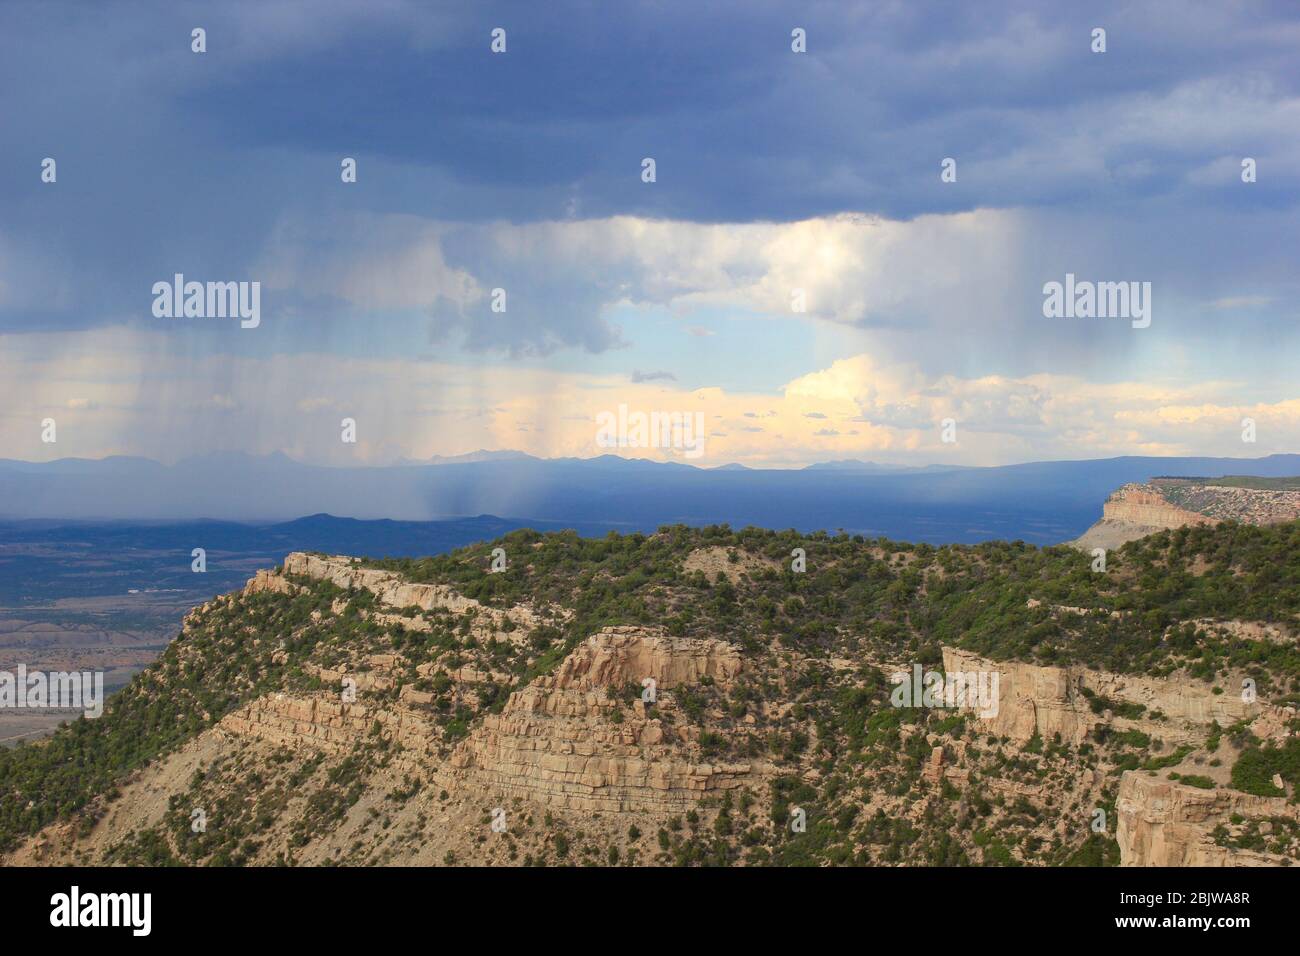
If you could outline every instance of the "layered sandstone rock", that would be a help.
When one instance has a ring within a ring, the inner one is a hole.
[[[670,637],[658,630],[613,626],[586,640],[555,671],[512,693],[501,714],[488,714],[436,773],[447,788],[491,793],[499,800],[516,797],[566,810],[683,812],[709,794],[738,786],[754,773],[749,764],[714,764],[699,757],[699,729],[684,722],[673,696],[674,689],[707,681],[725,685],[741,671],[738,649],[724,642]],[[406,686],[397,703],[344,703],[335,695],[266,695],[230,714],[217,726],[224,732],[291,747],[312,747],[339,755],[352,751],[376,730],[416,754],[434,755],[442,738],[442,728],[417,708],[428,696]],[[370,672],[314,671],[331,684],[352,676],[359,692],[382,691],[392,687],[384,655],[373,655]],[[621,698],[630,684],[640,688],[645,677],[655,681],[656,703],[648,704],[636,699],[628,709]],[[468,682],[497,676],[462,667],[451,679]]]
[[[698,758],[697,729],[679,726],[672,689],[708,678],[723,684],[740,672],[740,656],[733,646],[719,641],[676,638],[642,628],[613,627],[596,634],[574,650],[553,676],[541,678],[511,695],[500,715],[490,715],[453,753],[449,762],[457,775],[506,798],[516,797],[561,808],[589,811],[646,811],[676,812],[688,809],[707,794],[741,785],[754,770],[747,764],[711,764]],[[648,705],[637,699],[626,717],[618,696],[630,683],[640,687],[645,677],[656,681],[657,703]]]
[[[325,557],[294,551],[285,557],[284,573],[329,581],[340,588],[370,590],[381,603],[398,608],[414,606],[424,610],[444,609],[456,613],[482,609],[480,602],[459,594],[446,585],[409,583],[394,573],[378,569],[364,568],[353,564],[351,559],[344,557]]]
[[[555,687],[561,689],[620,688],[629,681],[640,685],[645,678],[653,679],[659,688],[668,689],[679,685],[700,683],[701,678],[709,678],[721,683],[729,682],[741,671],[740,653],[735,646],[721,641],[676,638],[638,627],[610,627],[588,639],[563,661],[555,676]]]
[[[1211,525],[1219,523],[1216,519],[1181,507],[1171,502],[1157,486],[1146,484],[1127,484],[1111,494],[1103,504],[1103,521],[1125,522],[1131,525],[1156,529],[1173,529],[1189,525]]]
[[[1103,504],[1103,517],[1071,544],[1086,551],[1095,548],[1112,549],[1159,531],[1191,525],[1214,525],[1219,521],[1202,514],[1180,507],[1167,499],[1158,487],[1150,484],[1126,484],[1111,494]]]
[[[244,589],[244,594],[251,595],[262,593],[293,594],[295,589],[292,583],[272,569],[261,569],[256,572],[253,578],[249,580]]]
[[[976,714],[981,730],[996,736],[1005,736],[1017,742],[1027,741],[1037,733],[1049,739],[1059,732],[1064,740],[1073,744],[1083,740],[1097,721],[1080,689],[1080,668],[1041,667],[1017,662],[994,662],[957,649],[944,647],[943,652],[945,673],[998,673],[996,704],[981,714],[973,706],[964,708]]]
[[[1199,682],[1115,674],[1078,667],[1046,667],[1017,662],[994,662],[954,648],[943,648],[945,672],[998,673],[998,699],[992,713],[976,715],[982,730],[1020,742],[1029,740],[1036,732],[1047,740],[1059,733],[1065,742],[1080,744],[1102,717],[1092,712],[1092,703],[1085,692],[1119,703],[1140,704],[1146,709],[1142,718],[1111,717],[1108,722],[1118,729],[1137,728],[1173,743],[1200,742],[1213,722],[1224,727],[1241,719],[1254,719],[1271,709],[1259,701],[1247,703],[1238,695],[1213,693],[1213,686]],[[1152,715],[1159,713],[1165,720],[1154,720]]]
[[[1283,819],[1300,822],[1300,807],[1288,803],[1285,797],[1260,797],[1226,789],[1206,790],[1152,777],[1138,771],[1126,771],[1122,777],[1116,807],[1118,816],[1116,837],[1120,850],[1122,866],[1276,866],[1286,861],[1282,856],[1250,850],[1232,849],[1216,845],[1213,835],[1214,828],[1236,815],[1248,821]]]
[[[1162,530],[1201,525],[1212,526],[1228,520],[1255,525],[1264,525],[1300,519],[1300,490],[1256,488],[1214,484],[1207,479],[1165,478],[1145,483],[1125,484],[1104,501],[1102,518],[1071,544],[1084,550],[1117,548],[1125,543]]]
[[[429,752],[443,736],[439,727],[422,714],[402,707],[381,707],[360,703],[346,703],[339,699],[323,696],[299,696],[277,693],[262,697],[229,714],[217,725],[219,729],[236,736],[249,736],[292,748],[307,746],[334,753],[344,753],[352,750],[378,726],[380,734],[416,752]]]
[[[292,593],[293,583],[286,577],[290,575],[328,581],[341,588],[371,591],[381,605],[398,610],[413,608],[423,611],[442,611],[454,614],[470,614],[474,620],[473,631],[477,636],[516,641],[525,640],[529,631],[544,623],[547,617],[561,620],[571,616],[571,611],[550,606],[543,615],[533,607],[522,604],[503,610],[491,608],[444,585],[412,583],[391,572],[361,566],[345,556],[326,557],[302,552],[293,552],[285,557],[282,576],[270,571],[260,571],[246,584],[245,593],[268,591]],[[430,629],[429,623],[421,618],[375,611],[371,614],[379,623],[387,625],[400,624],[409,630],[426,631]]]

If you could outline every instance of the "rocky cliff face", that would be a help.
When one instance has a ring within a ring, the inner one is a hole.
[[[396,864],[871,865],[1242,864],[1300,862],[1292,751],[1300,724],[1293,710],[1234,694],[1245,665],[1270,700],[1292,695],[1294,629],[1278,618],[1220,621],[1158,619],[1129,575],[1084,575],[1085,557],[1025,550],[1005,567],[999,550],[956,551],[932,562],[914,550],[837,538],[810,541],[808,577],[787,574],[773,555],[789,554],[790,542],[682,528],[624,540],[513,537],[509,577],[485,578],[487,545],[438,562],[384,563],[300,554],[188,614],[182,635],[102,718],[115,763],[104,763],[106,786],[61,816],[48,814],[4,845],[5,863]],[[1046,666],[943,648],[946,673],[997,674],[995,706],[958,720],[938,706],[895,703],[890,677],[930,648],[914,627],[919,609],[947,634],[994,602],[1025,601],[1064,560],[1078,562],[1068,590],[1050,586],[1004,619],[1021,633],[979,637],[989,655],[1020,653],[1030,635],[1043,659],[1091,661],[1093,665]],[[1209,567],[1201,556],[1221,543],[1194,536],[1179,581],[1208,583],[1226,612],[1248,616],[1256,604],[1229,600],[1248,569]],[[1169,678],[1108,673],[1097,662],[1126,657],[1152,661]],[[903,606],[882,599],[900,581],[914,596]],[[23,798],[33,808],[52,773],[43,772]],[[94,756],[85,749],[55,753],[55,767]],[[126,763],[124,741],[143,744],[148,757]],[[1289,544],[1254,562],[1275,568]],[[1092,829],[1099,807],[1112,817],[1102,831]],[[190,828],[196,810],[209,821],[206,832]],[[466,581],[482,602],[449,583]],[[1233,787],[1285,797],[1252,798]]]
[[[1135,526],[1159,529],[1173,529],[1187,525],[1214,524],[1217,520],[1179,506],[1170,501],[1157,485],[1128,484],[1122,487],[1107,498],[1103,505],[1103,520],[1128,523]]]
[[[1188,679],[1155,679],[1070,667],[1043,667],[1022,663],[994,662],[951,648],[944,648],[945,672],[998,672],[1000,691],[995,715],[982,716],[969,707],[982,732],[1023,742],[1037,736],[1079,747],[1097,727],[1112,732],[1134,731],[1161,741],[1170,755],[1156,770],[1127,770],[1122,773],[1116,806],[1116,837],[1123,866],[1256,866],[1294,863],[1294,843],[1288,832],[1292,826],[1300,837],[1300,807],[1283,797],[1258,797],[1230,788],[1227,772],[1234,758],[1216,743],[1212,754],[1203,749],[1213,730],[1241,723],[1258,739],[1280,744],[1290,738],[1296,709],[1213,692],[1213,686]],[[1168,778],[1174,768],[1198,777],[1206,786],[1191,786]],[[1293,854],[1266,851],[1275,831],[1283,841],[1276,846]],[[1112,710],[1139,708],[1135,716],[1119,716]]]
[[[613,627],[591,637],[566,658],[554,676],[544,677],[512,693],[500,714],[488,714],[472,734],[453,749],[438,779],[451,788],[483,790],[487,802],[503,803],[514,797],[560,808],[585,811],[681,812],[709,793],[728,789],[755,775],[750,764],[711,763],[698,757],[698,730],[682,725],[672,689],[710,679],[724,685],[741,671],[738,650],[722,642],[673,638],[643,628]],[[218,726],[221,732],[294,748],[318,748],[340,755],[351,751],[376,732],[416,755],[436,755],[443,734],[423,710],[398,704],[342,703],[336,694],[301,696],[276,693],[258,699],[224,718]],[[654,681],[656,701],[647,704],[638,697],[631,704],[631,717],[623,717],[623,697],[631,685],[639,695],[645,678]],[[381,672],[359,675],[358,689],[364,692],[388,686]],[[454,679],[472,682],[484,676],[473,670]],[[324,672],[333,684],[343,673]]]
[[[1241,523],[1261,525],[1288,522],[1300,518],[1300,487],[1248,487],[1232,484],[1209,483],[1180,479],[1158,479],[1153,482],[1165,498],[1179,507],[1205,516],[1213,520],[1233,520]],[[1289,485],[1294,484],[1294,480],[1285,482]]]
[[[1168,500],[1159,487],[1149,484],[1127,484],[1111,494],[1103,504],[1103,517],[1072,544],[1087,551],[1096,548],[1116,548],[1125,543],[1162,530],[1173,529],[1189,525],[1214,525],[1217,520],[1179,506]]]
[[[551,617],[565,618],[569,613],[564,609],[551,607],[540,610],[527,605],[521,605],[505,610],[490,608],[473,599],[465,597],[446,585],[408,582],[392,572],[360,566],[347,556],[326,557],[294,551],[286,556],[283,571],[286,576],[298,576],[327,581],[342,589],[359,589],[371,592],[381,604],[394,609],[414,608],[423,611],[442,611],[458,615],[469,614],[474,616],[477,629],[483,634],[502,633],[501,625],[509,620],[512,632],[535,627]],[[283,587],[272,582],[276,574],[260,572],[247,586],[254,590]]]
[[[1227,520],[1248,524],[1273,524],[1300,519],[1300,490],[1257,488],[1215,484],[1207,479],[1154,479],[1148,483],[1126,484],[1111,494],[1103,504],[1103,517],[1072,544],[1083,549],[1114,548],[1158,531],[1189,526],[1211,526]]]
[[[1245,848],[1233,848],[1215,843],[1216,828],[1243,830],[1263,826],[1266,836],[1290,823],[1300,823],[1300,808],[1281,797],[1259,797],[1224,788],[1202,789],[1152,777],[1137,771],[1127,771],[1122,778],[1116,807],[1118,815],[1117,834],[1122,866],[1277,866],[1291,861],[1284,855]]]
[[[286,575],[296,575],[329,581],[339,587],[363,589],[371,592],[383,603],[396,608],[414,606],[424,610],[443,609],[458,613],[483,608],[480,603],[460,595],[445,585],[408,583],[390,572],[357,566],[348,557],[324,557],[295,551],[286,556],[283,568]]]
[[[1244,702],[1239,695],[1215,694],[1212,686],[1201,682],[1113,674],[1080,667],[1047,667],[1018,662],[993,662],[954,648],[943,648],[945,672],[998,672],[999,696],[995,715],[980,718],[980,725],[990,733],[1024,742],[1037,735],[1049,740],[1059,733],[1064,741],[1076,745],[1084,741],[1094,726],[1101,722],[1121,730],[1136,729],[1174,743],[1200,742],[1214,723],[1223,727],[1242,719],[1255,719],[1271,708],[1263,702]],[[1140,708],[1140,717],[1120,717],[1111,711],[1121,705],[1131,705],[1127,710]]]
[[[708,798],[745,785],[762,788],[771,775],[765,764],[708,760],[702,755],[700,727],[685,720],[677,694],[685,688],[728,688],[743,670],[739,649],[724,641],[671,637],[658,628],[609,626],[578,645],[553,671],[511,691],[500,713],[486,713],[464,740],[451,740],[434,716],[435,695],[403,681],[399,654],[370,654],[349,667],[304,666],[321,690],[263,694],[228,714],[179,753],[157,763],[127,787],[125,798],[86,836],[62,826],[45,831],[14,854],[12,862],[48,863],[74,853],[88,861],[109,862],[143,830],[165,827],[176,807],[215,802],[212,794],[185,796],[186,787],[230,759],[253,766],[284,767],[300,776],[306,806],[330,793],[329,782],[360,755],[367,755],[368,792],[329,838],[294,851],[303,824],[275,823],[261,855],[264,863],[295,852],[299,862],[328,862],[360,844],[392,861],[433,863],[446,854],[478,858],[481,814],[541,806],[578,819],[623,814],[645,822],[691,811]],[[302,590],[295,576],[371,591],[386,606],[452,609],[491,619],[490,611],[447,588],[405,584],[385,573],[353,567],[344,560],[293,555],[282,574],[258,572],[242,593],[249,598],[268,593],[291,597]],[[417,845],[400,847],[368,831],[380,812],[391,813],[382,793],[428,774],[427,794],[441,793],[441,801],[412,803],[398,811],[408,831],[440,824]],[[418,675],[447,679],[452,702],[469,702],[478,686],[513,683],[515,677],[468,665],[450,668],[440,663],[418,665]],[[531,619],[531,608],[516,607],[507,612],[516,619]],[[357,696],[346,700],[338,690],[347,680]],[[199,627],[205,608],[192,613],[189,626]],[[419,633],[420,620],[400,619]],[[344,613],[346,602],[335,601],[334,613]],[[372,621],[390,617],[373,610]]]
[[[342,702],[334,696],[299,696],[277,693],[260,698],[225,717],[218,725],[219,730],[237,737],[254,737],[267,742],[294,748],[309,747],[340,754],[354,750],[376,726],[384,736],[417,753],[429,753],[441,736],[435,725],[423,714],[405,708]]]
[[[724,686],[741,671],[737,648],[717,641],[673,638],[641,628],[613,627],[591,637],[566,658],[554,677],[544,677],[511,695],[501,715],[487,715],[482,724],[451,756],[450,765],[470,780],[506,798],[516,797],[572,810],[669,812],[686,810],[707,794],[735,787],[754,775],[750,764],[715,764],[698,757],[698,731],[682,724],[673,689],[708,679]],[[628,690],[639,695],[645,679],[655,681],[655,703],[634,699],[630,717],[622,717],[619,696]]]

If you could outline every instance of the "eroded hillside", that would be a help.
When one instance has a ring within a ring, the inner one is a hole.
[[[937,548],[855,537],[687,527],[599,540],[523,531],[439,558],[382,562],[296,553],[240,590],[195,609],[163,657],[112,701],[103,719],[76,721],[43,743],[0,753],[0,842],[9,863],[358,864],[946,864],[1286,864],[1299,859],[1300,523],[1255,528],[1225,523],[1160,533],[1115,551],[1102,574],[1077,550],[1004,543]],[[918,699],[897,707],[898,674],[996,674],[996,694],[976,706]],[[493,550],[504,550],[506,569],[493,573]]]
[[[1210,526],[1226,521],[1257,525],[1284,523],[1300,519],[1300,479],[1270,479],[1250,477],[1229,477],[1220,479],[1156,478],[1146,483],[1126,484],[1111,494],[1103,504],[1103,517],[1073,543],[1083,549],[1114,548],[1156,532],[1190,526]]]

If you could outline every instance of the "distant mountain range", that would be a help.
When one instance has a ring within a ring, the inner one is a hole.
[[[911,466],[879,463],[854,459],[843,459],[808,465],[804,470],[838,471],[879,474],[894,474],[918,472],[928,472],[958,470],[964,466],[939,465]]]
[[[1300,455],[1274,455],[1262,458],[1140,457],[1030,463],[988,468],[940,466],[909,468],[841,461],[800,469],[705,468],[608,456],[586,459],[539,459],[511,451],[381,467],[326,467],[299,463],[283,455],[214,454],[166,465],[144,458],[64,459],[43,464],[0,459],[0,519],[171,521],[201,518],[243,522],[274,522],[314,513],[412,521],[496,515],[513,524],[651,531],[663,524],[732,524],[807,531],[825,529],[935,543],[1006,539],[1051,545],[1076,537],[1100,516],[1103,501],[1115,488],[1159,475],[1253,475],[1267,477],[1300,476]]]

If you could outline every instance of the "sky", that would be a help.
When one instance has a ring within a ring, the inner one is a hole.
[[[789,467],[846,457],[899,464],[990,464],[1137,454],[1255,456],[1300,450],[1300,68],[1300,7],[1288,2],[1057,3],[481,2],[18,3],[0,5],[0,457],[31,460],[137,454],[167,462],[215,452],[282,453],[313,464],[370,465],[503,448],[549,457],[615,454],[678,460],[681,447],[612,447],[600,438],[599,418],[624,411],[698,417],[707,440],[691,464]],[[227,316],[158,314],[155,284],[258,282],[256,327]],[[1068,278],[1144,290],[1150,315],[1045,315],[1045,286]]]

